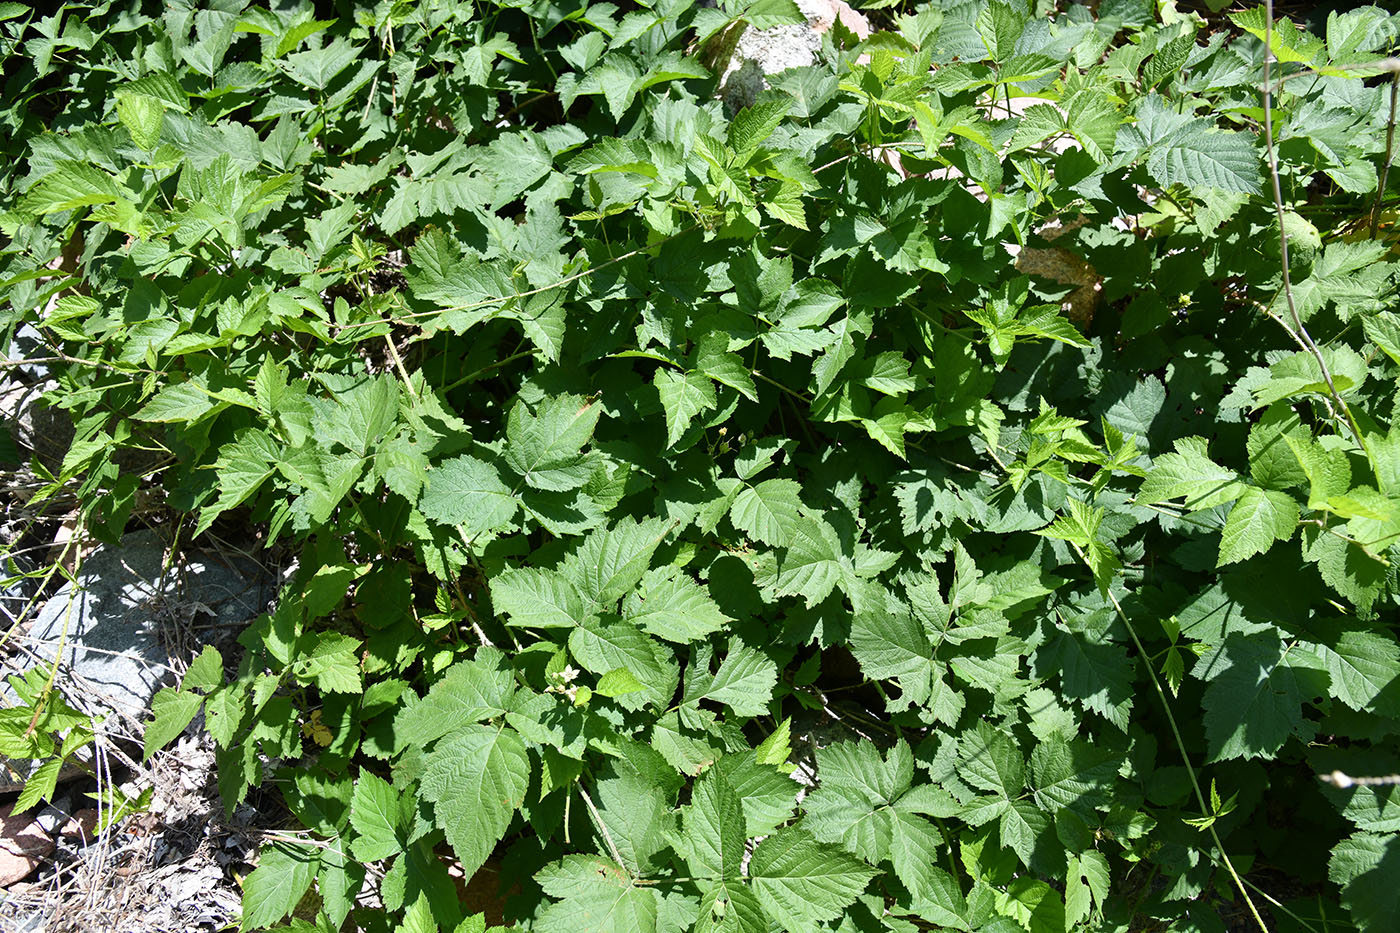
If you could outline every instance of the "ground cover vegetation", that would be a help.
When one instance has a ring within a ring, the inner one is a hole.
[[[493,859],[507,881],[505,920],[542,933],[1400,929],[1400,808],[1383,778],[1399,770],[1400,315],[1394,308],[1393,82],[1377,61],[1396,44],[1397,20],[1373,6],[1294,23],[1255,7],[1210,20],[1167,4],[878,3],[869,40],[833,26],[814,65],[778,74],[753,106],[729,114],[716,96],[720,68],[738,30],[804,21],[791,2],[401,1],[326,10],[224,2],[71,5],[51,15],[3,3],[4,330],[33,326],[77,434],[60,465],[34,461],[39,497],[77,494],[86,532],[116,542],[139,495],[159,504],[182,540],[235,525],[297,552],[299,570],[229,658],[210,648],[155,702],[147,752],[176,737],[199,712],[218,745],[224,803],[274,786],[305,833],[267,844],[244,889],[244,929],[474,931],[452,881]],[[0,752],[58,761],[55,735],[78,724],[41,674],[0,722]],[[1017,254],[1072,256],[1092,273],[1085,285],[1019,271]],[[30,781],[27,804],[50,792],[57,765]],[[805,747],[814,722],[846,735]]]

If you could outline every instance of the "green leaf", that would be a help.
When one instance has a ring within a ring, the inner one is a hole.
[[[394,423],[399,409],[400,388],[398,382],[387,374],[372,378],[331,379],[322,377],[334,394],[334,400],[328,404],[319,399],[313,402],[317,411],[325,420],[320,431],[323,441],[337,442],[353,453],[362,455],[370,453],[378,442],[387,434]]]
[[[837,843],[871,863],[877,863],[890,855],[893,834],[900,831],[910,837],[910,844],[920,845],[913,837],[921,831],[911,823],[916,819],[901,820],[889,807],[909,787],[912,777],[912,756],[907,745],[901,742],[883,762],[878,752],[869,745],[843,742],[818,750],[816,756],[821,786],[803,800],[803,806],[808,815],[802,825],[819,841]],[[907,824],[896,830],[896,821]]]
[[[746,839],[744,814],[740,800],[723,776],[714,769],[710,769],[694,785],[691,803],[683,813],[683,835],[687,851],[686,860],[693,876],[741,879]]]
[[[565,395],[546,400],[533,415],[519,402],[512,408],[507,427],[506,463],[533,488],[548,490],[565,490],[577,488],[587,482],[593,468],[582,460],[581,449],[591,438],[602,411],[601,404],[588,402],[576,396]]]
[[[219,515],[242,504],[260,488],[266,480],[273,476],[280,451],[274,441],[265,433],[257,430],[245,430],[232,442],[221,447],[214,468],[218,481],[219,496],[215,503],[202,509],[195,531],[196,536],[203,534]]]
[[[712,332],[707,334],[698,342],[695,355],[696,370],[713,380],[734,389],[751,401],[759,400],[752,376],[738,354],[729,351],[730,340],[725,332]]]
[[[897,680],[902,693],[912,703],[921,704],[929,698],[936,664],[933,660],[933,646],[921,622],[910,612],[872,609],[854,614],[851,624],[850,647],[866,677],[874,681]]]
[[[1124,649],[1107,639],[1108,612],[1076,619],[1052,641],[1038,652],[1035,665],[1038,676],[1059,674],[1063,696],[1078,700],[1085,708],[1098,713],[1126,732],[1134,700],[1133,667]]]
[[[612,528],[594,530],[566,563],[564,572],[577,586],[585,598],[600,606],[611,606],[621,597],[633,591],[649,568],[651,558],[670,528],[664,519],[654,518],[640,522],[630,519],[619,520]]]
[[[776,584],[779,595],[801,595],[810,607],[824,600],[838,584],[847,584],[852,572],[848,564],[843,561],[842,547],[834,529],[825,521],[817,519],[803,519],[794,525],[787,550],[780,562]]]
[[[754,540],[776,547],[786,546],[790,543],[802,513],[802,505],[799,495],[801,486],[791,479],[769,479],[752,486],[747,486],[736,495],[730,510],[730,518],[734,525]]]
[[[1400,835],[1359,832],[1339,842],[1333,850],[1329,864],[1329,878],[1342,888],[1342,903],[1349,911],[1358,929],[1377,930],[1393,928],[1400,920],[1400,867],[1395,854],[1400,844]]]
[[[622,605],[622,617],[653,635],[673,642],[686,643],[697,641],[720,630],[730,621],[706,590],[673,566],[649,570],[642,578],[639,589],[625,598]]]
[[[1360,711],[1370,710],[1382,716],[1400,717],[1400,646],[1391,638],[1376,632],[1354,629],[1348,629],[1331,635],[1325,645],[1316,646],[1322,655],[1330,681],[1331,694],[1352,709]]]
[[[659,893],[654,887],[640,887],[625,869],[608,859],[590,855],[567,855],[559,862],[547,866],[535,875],[535,879],[548,896],[558,899],[542,912],[534,924],[543,933],[656,933],[660,899]]]
[[[355,784],[350,813],[350,822],[356,834],[352,846],[355,858],[362,862],[372,862],[397,854],[404,849],[401,827],[402,797],[389,783],[368,771],[361,771]]]
[[[1287,541],[1293,535],[1299,516],[1299,505],[1289,494],[1273,490],[1263,490],[1252,486],[1244,489],[1229,514],[1221,536],[1218,566],[1236,562],[1265,551],[1276,541]]]
[[[594,692],[603,696],[614,697],[643,690],[643,685],[625,668],[617,668],[602,675],[594,688]]]
[[[583,598],[574,585],[555,571],[530,568],[509,569],[493,577],[490,583],[492,602],[497,612],[507,615],[511,625],[527,628],[570,628],[593,615],[585,607]]]
[[[60,774],[66,763],[63,758],[53,758],[34,768],[25,780],[22,790],[11,806],[11,812],[17,814],[25,812],[44,800],[52,801]]]
[[[273,925],[293,912],[312,883],[319,865],[318,849],[313,846],[282,842],[274,842],[260,848],[258,867],[248,876],[243,885],[241,930],[259,929]]]
[[[523,803],[529,782],[531,767],[524,743],[517,733],[508,728],[470,725],[462,727],[438,744],[427,756],[421,782],[421,792],[424,798],[433,803],[436,822],[445,832],[466,876],[475,874],[504,835],[516,811]]]
[[[224,680],[223,659],[218,649],[212,646],[206,646],[201,652],[189,665],[180,683],[180,691],[202,690],[207,693],[222,685]]]
[[[786,828],[767,838],[755,848],[749,867],[752,887],[767,914],[790,930],[808,929],[811,924],[835,919],[857,898],[876,871],[835,847],[821,844],[800,828]]]
[[[1037,804],[1049,812],[1054,813],[1065,807],[1093,809],[1107,804],[1110,796],[1107,791],[1121,764],[1121,759],[1108,751],[1079,740],[1068,741],[1056,734],[1036,746],[1030,758],[1031,782]]]
[[[440,524],[460,527],[469,539],[507,527],[519,507],[518,499],[501,479],[495,467],[466,454],[444,462],[429,473],[418,506],[422,512]]]
[[[647,705],[665,706],[674,692],[678,677],[678,670],[669,653],[630,623],[620,620],[608,623],[588,620],[572,630],[568,640],[569,650],[581,667],[601,677],[618,668],[625,668],[644,688],[643,692],[623,694],[618,701],[627,708],[640,708]]]
[[[1198,662],[1192,674],[1208,681],[1203,699],[1205,729],[1211,761],[1239,757],[1273,757],[1292,733],[1305,734],[1301,707],[1307,682],[1301,683],[1294,652],[1301,654],[1301,649],[1286,650],[1275,632],[1251,636],[1231,635],[1215,654]]]
[[[743,716],[765,715],[777,678],[776,665],[763,652],[733,640],[717,671],[712,674],[708,670],[710,655],[707,650],[699,649],[687,677],[684,705],[694,707],[704,698],[727,705],[737,714]]]
[[[321,899],[321,910],[332,926],[343,925],[363,889],[366,873],[364,865],[351,859],[342,848],[332,845],[321,851],[320,862],[316,883]]]
[[[927,820],[910,814],[896,812],[891,814],[890,856],[895,873],[916,901],[950,904],[957,905],[956,885],[950,886],[951,878],[935,865],[945,846],[943,835]]]
[[[358,653],[361,646],[360,640],[334,632],[317,634],[310,651],[294,667],[297,678],[314,683],[324,693],[360,693],[362,685]]]
[[[157,693],[152,702],[153,721],[146,727],[143,737],[143,761],[149,759],[154,752],[164,747],[181,734],[198,712],[204,699],[199,694],[164,688]]]
[[[728,134],[729,145],[741,158],[749,154],[769,138],[790,109],[790,101],[783,99],[767,100],[745,109],[736,114],[729,127]]]
[[[1025,783],[1025,762],[1013,739],[1004,732],[979,721],[973,731],[960,739],[960,755],[963,763],[958,774],[974,787],[994,792],[1006,800],[1019,797]]]
[[[1193,511],[1210,508],[1238,498],[1246,489],[1235,472],[1219,466],[1208,457],[1206,439],[1198,437],[1189,437],[1174,442],[1175,452],[1161,455],[1155,459],[1138,493],[1138,500],[1150,505],[1181,497],[1186,507]]]
[[[697,415],[716,406],[716,395],[713,385],[708,377],[698,372],[680,374],[664,367],[655,372],[654,381],[664,410],[667,427],[667,447],[674,446],[690,426]]]
[[[762,741],[755,749],[755,759],[757,764],[783,766],[791,755],[791,719],[784,719],[778,725],[777,729]]]
[[[57,163],[24,197],[23,208],[34,213],[44,214],[115,202],[122,197],[114,179],[96,167],[82,162],[64,160]]]
[[[129,94],[152,98],[181,113],[188,113],[188,96],[175,76],[167,72],[153,72],[128,82],[117,89],[116,93],[119,97]]]
[[[394,719],[395,751],[414,746],[423,747],[465,724],[479,722],[498,717],[506,712],[515,689],[513,673],[500,652],[492,647],[480,647],[473,659],[461,661],[449,668],[431,688],[421,702],[401,708]]]
[[[1095,902],[1102,909],[1109,892],[1111,876],[1107,860],[1098,851],[1088,850],[1069,860],[1067,875],[1065,905],[1066,921],[1072,925],[1088,917]]]
[[[196,422],[212,412],[226,408],[229,404],[193,379],[185,382],[168,384],[131,417],[141,421],[156,422]]]
[[[158,144],[162,125],[164,120],[164,107],[160,100],[148,96],[128,93],[118,97],[116,107],[119,119],[131,135],[134,142],[142,149],[151,150]]]

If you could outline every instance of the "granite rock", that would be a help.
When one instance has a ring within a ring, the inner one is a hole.
[[[813,65],[822,44],[822,34],[830,30],[838,20],[859,38],[867,38],[871,32],[868,20],[843,0],[796,0],[797,5],[807,20],[806,24],[781,25],[761,30],[749,28],[741,34],[724,68],[721,92],[727,109],[738,110],[751,105],[767,86],[766,77],[793,68]]]
[[[154,530],[126,534],[119,547],[100,545],[83,562],[77,586],[66,583],[39,611],[24,641],[45,661],[52,661],[62,644],[61,683],[73,704],[94,715],[112,712],[140,720],[158,688],[170,679],[171,635],[192,622],[234,627],[253,619],[263,610],[268,594],[252,568],[234,568],[214,557],[192,555],[166,569],[166,546]]]

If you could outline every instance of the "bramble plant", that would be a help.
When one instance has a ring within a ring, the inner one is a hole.
[[[473,931],[452,879],[500,861],[507,922],[540,933],[750,933],[1400,928],[1400,823],[1389,785],[1318,778],[1395,774],[1400,723],[1400,445],[1392,161],[1397,18],[1366,6],[1300,26],[1258,7],[1211,22],[1168,1],[876,3],[868,40],[834,23],[812,65],[776,74],[751,107],[726,112],[717,85],[736,31],[805,21],[790,1],[384,0],[318,19],[310,4],[177,3],[71,4],[51,15],[3,3],[6,332],[35,327],[77,436],[38,496],[75,491],[92,533],[117,541],[141,489],[161,498],[185,538],[241,526],[298,551],[298,572],[228,660],[210,647],[155,703],[148,755],[204,713],[226,806],[273,785],[308,835],[267,845],[244,887],[243,929]]]

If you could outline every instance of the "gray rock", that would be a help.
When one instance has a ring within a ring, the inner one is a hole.
[[[15,624],[37,591],[41,581],[34,577],[25,577],[17,575],[33,573],[37,566],[27,554],[6,554],[0,568],[0,626],[7,630]],[[0,555],[15,543],[0,528]]]
[[[21,447],[31,449],[50,470],[57,470],[74,437],[75,429],[68,412],[50,407],[43,401],[42,394],[55,388],[58,384],[51,380],[31,385],[9,380],[0,385],[0,414],[15,440]]]
[[[166,571],[164,542],[155,531],[128,534],[117,548],[101,545],[83,561],[78,586],[68,583],[44,604],[24,641],[42,658],[51,662],[62,645],[61,681],[72,703],[90,713],[114,712],[139,721],[158,688],[171,679],[169,645],[190,622],[236,627],[256,617],[264,608],[267,590],[250,567],[246,573],[212,557],[190,557]],[[186,633],[182,641],[192,648],[208,640]]]
[[[734,111],[752,105],[760,93],[768,87],[766,78],[788,69],[813,65],[822,46],[822,34],[830,30],[837,20],[860,38],[867,38],[871,32],[868,20],[843,0],[796,0],[797,5],[807,20],[806,24],[782,25],[763,30],[746,29],[740,37],[727,63],[722,63],[721,93],[727,109]]]
[[[48,355],[40,334],[32,325],[25,323],[18,328],[8,350],[8,359],[13,360],[25,360],[42,358]],[[27,382],[41,382],[49,377],[49,369],[45,363],[25,362],[10,369],[11,376],[17,376]]]
[[[42,808],[36,816],[35,821],[44,832],[52,837],[56,835],[61,827],[69,821],[72,817],[70,802],[66,795],[59,794],[55,797],[55,802]]]

